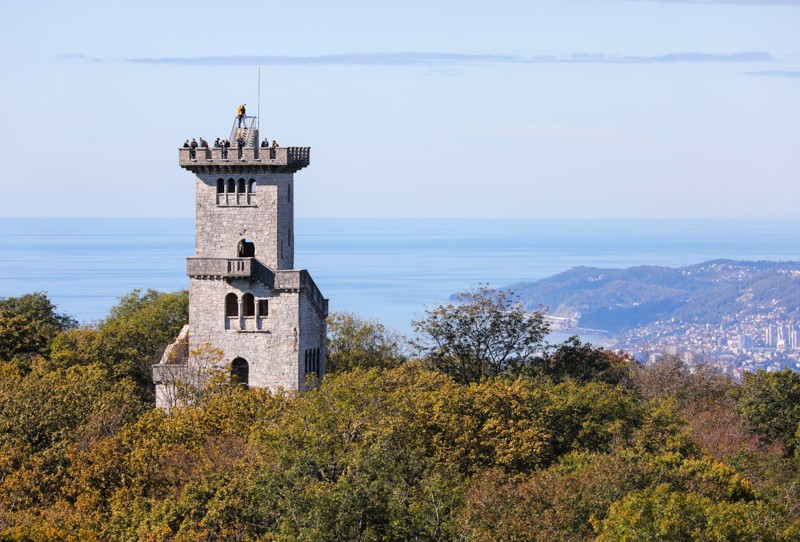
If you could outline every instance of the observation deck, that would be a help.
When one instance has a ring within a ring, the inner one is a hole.
[[[280,147],[272,148],[253,146],[243,147],[240,154],[238,146],[234,145],[228,148],[216,147],[179,148],[179,166],[194,173],[267,173],[271,172],[288,173],[294,173],[310,164],[310,147]]]

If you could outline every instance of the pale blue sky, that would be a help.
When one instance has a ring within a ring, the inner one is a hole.
[[[332,2],[328,1],[48,2],[5,2],[0,23],[4,84],[0,85],[0,145],[6,155],[0,216],[193,216],[193,176],[177,167],[177,148],[185,138],[226,136],[240,101],[256,113],[258,65],[262,66],[262,133],[284,145],[312,146],[312,166],[296,175],[298,217],[501,217],[527,218],[618,217],[716,217],[799,218],[800,208],[800,0],[657,1],[621,0]]]

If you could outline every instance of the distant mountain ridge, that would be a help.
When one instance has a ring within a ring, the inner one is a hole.
[[[714,260],[679,268],[642,266],[620,269],[577,267],[542,280],[512,284],[508,288],[518,294],[527,307],[534,309],[541,305],[547,307],[549,315],[573,319],[581,328],[602,329],[614,334],[658,321],[673,319],[688,323],[693,322],[715,324],[753,314],[774,312],[777,308],[789,318],[796,319],[800,314],[800,262]]]

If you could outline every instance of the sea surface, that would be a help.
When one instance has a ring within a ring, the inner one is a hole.
[[[295,267],[308,269],[324,295],[329,298],[331,311],[344,311],[378,319],[388,326],[404,333],[411,331],[411,319],[423,317],[425,308],[446,301],[452,293],[484,284],[496,287],[544,278],[576,266],[625,267],[640,265],[682,266],[720,258],[747,260],[800,260],[800,220],[539,220],[297,219]],[[194,252],[194,219],[0,219],[0,298],[44,290],[62,311],[84,322],[101,320],[120,297],[136,288],[170,291],[188,287],[184,260]]]

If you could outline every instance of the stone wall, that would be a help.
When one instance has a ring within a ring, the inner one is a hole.
[[[294,264],[293,199],[293,173],[203,173],[197,175],[196,187],[196,257],[231,258],[238,256],[238,245],[241,240],[248,239],[254,241],[256,257],[272,270],[292,269]],[[249,188],[251,179],[256,181],[254,193],[244,196],[250,203],[238,205],[227,205],[228,195],[218,199],[217,185],[220,178],[227,189],[229,178],[238,183],[241,178]]]
[[[303,355],[306,350],[318,349],[320,354],[319,365],[320,369],[317,378],[326,375],[326,345],[327,325],[326,318],[322,316],[318,308],[309,295],[305,294],[300,297],[300,329],[298,378],[301,385],[299,389],[306,389],[306,376],[304,372],[304,359]]]
[[[228,366],[233,359],[240,357],[246,360],[249,366],[249,385],[255,387],[298,389],[300,385],[298,374],[300,333],[300,292],[286,292],[273,290],[255,280],[241,279],[223,280],[190,278],[189,340],[190,350],[201,349],[206,342],[224,351],[223,365]],[[256,306],[259,300],[268,300],[269,312],[266,317],[245,317],[225,318],[225,296],[233,292],[240,300],[245,293],[254,294]]]

